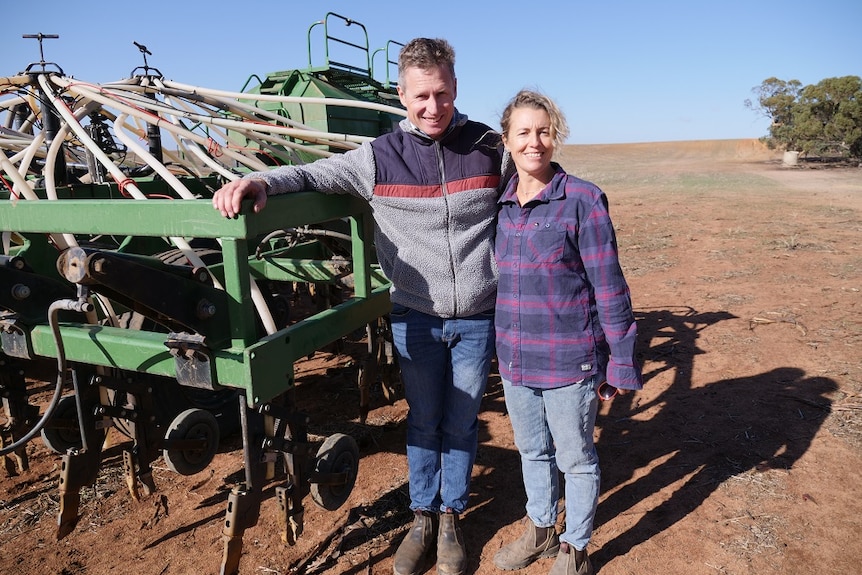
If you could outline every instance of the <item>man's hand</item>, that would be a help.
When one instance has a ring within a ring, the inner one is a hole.
[[[265,207],[267,200],[267,185],[265,181],[260,179],[240,179],[228,183],[216,192],[212,199],[213,207],[226,217],[231,218],[236,217],[240,210],[242,200],[246,198],[253,198],[253,213],[258,213]]]

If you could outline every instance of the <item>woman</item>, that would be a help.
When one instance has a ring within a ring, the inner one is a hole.
[[[504,143],[518,169],[500,200],[495,251],[500,276],[496,304],[496,346],[507,406],[521,460],[527,500],[524,534],[498,551],[494,563],[503,570],[521,569],[541,557],[557,557],[549,575],[584,575],[594,573],[586,549],[591,536],[599,492],[600,472],[593,437],[598,400],[597,389],[605,380],[615,390],[637,390],[643,386],[642,372],[635,358],[636,328],[629,291],[618,261],[618,249],[605,195],[596,185],[568,174],[551,159],[557,146],[562,146],[569,132],[564,117],[555,104],[541,93],[523,90],[507,105],[501,120]],[[559,535],[555,532],[560,470],[565,477],[565,529]]]

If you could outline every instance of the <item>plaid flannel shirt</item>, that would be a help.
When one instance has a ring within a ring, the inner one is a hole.
[[[514,384],[538,388],[563,387],[597,374],[614,386],[627,389],[640,389],[643,384],[641,369],[635,357],[637,331],[628,287],[619,263],[617,244],[605,194],[594,184],[569,175],[556,163],[556,173],[549,185],[535,198],[522,207],[515,196],[519,177],[513,177],[500,199],[495,248],[499,277],[496,305],[496,345],[501,376]]]

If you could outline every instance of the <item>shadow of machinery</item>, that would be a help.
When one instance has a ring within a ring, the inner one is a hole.
[[[615,397],[608,413],[599,417],[596,428],[602,431],[597,445],[602,465],[602,493],[611,493],[600,501],[595,526],[607,522],[672,485],[680,484],[669,498],[647,511],[637,523],[607,542],[595,555],[597,563],[602,564],[628,551],[678,522],[698,507],[727,479],[752,470],[789,469],[805,453],[831,409],[828,394],[838,389],[836,382],[828,378],[807,376],[803,369],[783,367],[744,377],[721,379],[693,389],[691,377],[695,356],[706,353],[696,345],[700,331],[709,326],[736,317],[726,312],[699,313],[690,307],[642,310],[636,313],[643,359],[656,363],[657,367],[644,374],[646,381],[665,371],[673,371],[672,384],[649,402],[635,402],[636,394]],[[635,481],[636,472],[657,462],[662,462]],[[648,420],[634,420],[632,416],[655,410]]]
[[[748,471],[790,468],[805,453],[830,410],[828,395],[838,387],[832,379],[807,376],[800,368],[784,367],[744,377],[722,379],[693,389],[691,376],[696,356],[707,353],[698,347],[699,334],[705,328],[736,317],[726,312],[701,313],[689,307],[638,310],[640,359],[650,361],[650,370],[645,372],[646,382],[664,372],[672,373],[672,383],[651,401],[641,401],[637,393],[616,397],[597,422],[598,444],[602,473],[602,497],[594,524],[598,527],[669,487],[678,485],[670,497],[645,512],[633,526],[615,536],[593,554],[597,565],[602,565],[665,530],[698,508],[724,481]],[[315,547],[313,554],[294,560],[290,570],[311,575],[345,567],[337,558],[346,553],[360,553],[364,558],[345,572],[358,574],[391,557],[411,523],[407,477],[369,504],[351,508],[346,518]],[[485,549],[503,530],[524,516],[525,495],[520,474],[520,460],[514,445],[501,445],[480,418],[477,466],[483,470],[472,478],[470,508],[464,518],[464,534],[469,550]],[[493,369],[481,408],[486,412],[506,413],[502,387]],[[393,428],[383,429],[385,440],[375,448],[403,454],[403,421]],[[470,552],[469,573],[479,568],[479,555]],[[655,413],[647,420],[635,420],[633,416],[647,412]],[[662,462],[637,479],[638,471],[658,462]],[[348,391],[350,378],[335,387]]]

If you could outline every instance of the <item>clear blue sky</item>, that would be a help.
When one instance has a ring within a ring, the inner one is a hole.
[[[445,37],[456,49],[459,84],[458,109],[472,118],[499,127],[499,115],[507,100],[522,87],[538,88],[555,99],[567,115],[571,130],[570,143],[587,144],[760,137],[767,134],[768,121],[743,105],[757,85],[770,76],[812,85],[825,78],[862,74],[862,3],[858,0],[730,0],[706,2],[695,0],[534,0],[526,2],[499,0],[380,1],[364,0],[245,0],[230,2],[184,0],[106,1],[14,0],[4,5],[0,30],[0,76],[14,75],[39,58],[37,41],[23,39],[22,34],[59,34],[61,39],[44,41],[45,60],[59,65],[66,74],[82,80],[103,83],[127,77],[144,60],[134,41],[149,48],[148,62],[170,80],[237,92],[251,75],[308,66],[308,27],[331,11],[364,24],[372,51],[392,40],[403,43],[416,36]],[[329,18],[329,35],[365,43],[357,28],[346,28],[338,18]],[[322,26],[312,32],[312,63],[323,63]],[[334,48],[330,55],[334,61],[342,56]],[[382,57],[375,64],[382,78]]]

